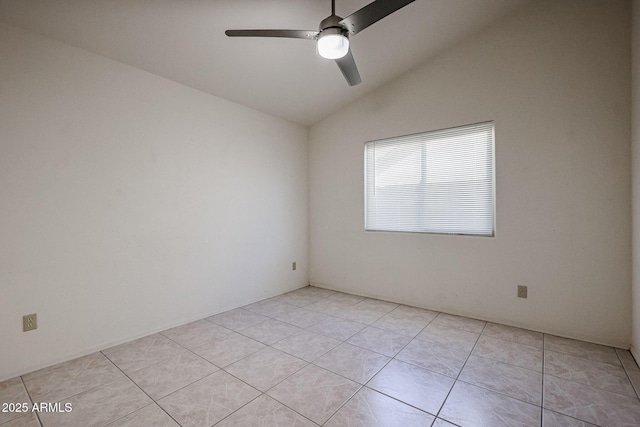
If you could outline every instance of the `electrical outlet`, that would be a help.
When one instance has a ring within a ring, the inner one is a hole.
[[[27,315],[23,316],[23,332],[29,331],[37,329],[37,313]]]
[[[527,298],[527,286],[519,285],[518,284],[517,291],[517,296],[520,298]]]
[[[297,265],[295,261],[293,262],[292,263],[292,270],[294,270],[294,272],[297,268]]]

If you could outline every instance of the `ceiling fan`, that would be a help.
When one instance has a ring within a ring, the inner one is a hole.
[[[230,37],[273,37],[317,40],[317,50],[322,57],[335,60],[338,66],[349,85],[353,86],[362,82],[349,46],[349,37],[354,35],[378,21],[416,0],[376,0],[343,19],[335,14],[335,0],[331,0],[331,15],[320,22],[319,31],[305,30],[261,29],[228,30],[224,33]]]

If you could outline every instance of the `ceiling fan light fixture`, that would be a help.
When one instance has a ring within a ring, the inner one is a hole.
[[[349,50],[349,40],[343,33],[341,29],[337,28],[330,28],[323,30],[319,36],[317,43],[317,48],[319,55],[327,59],[338,59],[346,56]]]
[[[317,53],[327,59],[334,59],[350,87],[361,83],[361,79],[349,45],[349,38],[382,19],[416,0],[375,0],[343,19],[343,18],[335,14],[335,0],[331,0],[331,15],[321,21],[317,31],[304,30],[268,29],[225,30],[225,34],[230,37],[275,37],[312,40],[316,41]]]

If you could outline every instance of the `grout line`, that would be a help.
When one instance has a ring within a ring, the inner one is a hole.
[[[161,406],[144,390],[125,372],[106,355],[101,352],[105,358],[106,358],[127,378],[142,392],[150,399],[152,403],[137,409],[134,411],[119,418],[108,423],[112,423],[116,421],[124,418],[146,407],[151,405],[155,405],[161,409],[166,414],[179,425],[182,425],[170,414]]]
[[[305,365],[296,370],[289,374],[287,376],[270,387],[265,391],[263,391],[252,385],[243,379],[238,377],[232,373],[227,371],[225,368],[221,368],[222,371],[244,383],[260,392],[262,394],[266,394],[266,391],[268,391],[285,381],[290,377],[299,372],[306,367],[311,363],[297,357],[296,358],[304,362]],[[272,350],[281,351],[270,346],[268,346],[254,353],[254,355],[268,347],[274,349]],[[227,367],[231,366],[242,360],[246,359],[246,357],[228,365]],[[291,355],[289,356],[295,357]]]
[[[287,406],[281,402],[270,396],[265,392],[260,391],[260,395],[243,405],[238,408],[214,424],[214,427],[225,420],[241,410],[256,400],[265,395],[269,399],[271,399],[286,408],[292,411],[298,415],[310,421],[315,425],[318,425],[307,417],[300,413]]]
[[[214,426],[220,423],[224,420],[231,416],[242,409],[256,400],[266,393],[262,392],[254,387],[251,387],[260,392],[260,394],[254,398],[242,405],[238,408],[227,415],[215,423]],[[178,423],[181,427],[183,425],[179,423]]]
[[[259,352],[266,348],[270,348],[284,353],[305,362],[305,365],[291,373],[268,389],[268,391],[285,381],[289,378],[312,364],[312,363],[283,351],[272,346],[274,344],[308,330],[305,328],[300,328],[301,330],[297,333],[285,337],[271,344],[266,344],[259,341],[254,338],[246,336],[239,331],[231,330],[234,332],[265,345],[265,347],[257,351],[235,361],[220,369],[221,370],[252,388],[260,392],[260,394],[254,399],[241,406],[221,420],[219,422],[229,417],[263,395],[277,402],[292,411],[315,424],[315,422],[286,405],[267,394],[267,392],[258,389],[242,379],[237,377],[225,369],[226,368]],[[275,320],[275,318],[261,313],[256,313]],[[301,308],[289,303],[292,308]],[[280,301],[276,301],[280,303],[287,304]],[[282,322],[287,324],[286,322]]]
[[[260,393],[256,398],[252,399],[237,409],[234,413],[253,401],[265,393],[228,372],[223,368],[218,366],[177,342],[170,338],[165,336],[165,337],[180,346],[184,349],[214,366],[219,369],[177,389],[164,396],[157,399],[154,399],[148,394],[131,378],[111,360],[110,361],[146,395],[152,400],[152,404],[156,405],[181,427],[183,425],[169,413],[158,403],[158,401],[168,396],[186,388],[204,379],[221,371],[242,382]],[[256,353],[254,352],[237,360],[240,361]],[[237,361],[227,365],[229,366],[237,362]],[[126,414],[123,418],[131,414]],[[139,408],[135,412],[143,408]],[[152,366],[152,364],[147,366]],[[257,351],[263,350],[261,349]],[[105,355],[105,357],[109,357]],[[142,369],[147,367],[143,367]]]
[[[435,318],[442,313],[438,312],[438,314],[430,319],[422,329],[414,336],[410,338],[409,342],[402,347],[396,354],[394,357],[390,357],[381,353],[376,352],[370,349],[368,349],[346,342],[352,337],[346,338],[348,339],[342,342],[344,343],[356,346],[365,350],[375,352],[373,353],[379,354],[385,357],[387,357],[390,359],[386,363],[370,377],[365,384],[360,387],[359,391],[365,388],[374,392],[379,393],[400,403],[406,405],[426,414],[433,415],[434,417],[434,424],[437,419],[437,414],[435,415],[428,412],[409,403],[403,401],[393,396],[386,394],[385,393],[367,386],[373,379],[376,375],[386,368],[388,364],[395,360],[396,361],[401,363],[405,363],[427,371],[453,379],[452,377],[431,370],[418,365],[413,364],[409,362],[406,362],[396,358],[397,355],[417,337],[428,325],[432,323]],[[339,410],[351,400],[352,396],[351,398],[344,402],[342,406],[332,415],[330,419],[334,417]],[[330,371],[328,371],[338,375],[343,375]],[[452,388],[456,381],[454,378],[454,384],[452,384]],[[394,309],[387,313],[388,314],[396,309]],[[446,399],[446,397],[443,401],[443,406]],[[406,337],[406,335],[398,334]],[[484,331],[484,328],[486,325],[482,327]],[[480,333],[476,342],[481,334]],[[386,331],[389,332],[394,332],[392,331]],[[457,329],[456,327],[452,329]],[[468,330],[464,332],[469,332]],[[370,326],[374,327],[371,324]],[[345,377],[343,378],[350,379]],[[353,394],[355,395],[357,392]],[[431,311],[433,310],[428,310]],[[381,328],[376,328],[379,329]],[[354,334],[355,335],[358,333]],[[468,357],[469,357],[471,352]],[[448,398],[448,393],[447,396]],[[439,413],[440,409],[438,412]]]
[[[60,398],[54,402],[47,402],[50,403],[60,403],[66,400],[68,400],[87,392],[92,391],[110,384],[123,378],[116,378],[101,383],[86,389],[78,392],[72,395]],[[72,359],[69,361],[61,363],[57,365],[53,365],[45,369],[53,368],[60,365],[79,359],[84,358],[91,356],[95,354],[99,354],[103,357],[117,369],[122,372],[122,370],[105,355],[102,351],[98,351],[87,355]],[[26,390],[30,400],[32,400],[31,396],[21,375],[20,378]],[[50,372],[47,372],[34,378],[38,378],[43,377]],[[39,416],[40,412],[36,411],[37,416],[40,423],[42,423]],[[133,383],[137,386],[137,384]]]
[[[27,394],[33,409],[34,402],[32,397],[31,396],[22,376],[19,376],[22,385],[24,389]],[[37,420],[41,427],[42,427],[42,422],[40,418],[40,411],[35,411],[36,417]],[[33,412],[34,411],[30,412],[33,413]]]
[[[439,409],[437,415],[436,413],[436,418],[438,418],[450,395],[457,382],[459,381],[459,378],[474,350],[484,331],[486,327],[487,323],[486,322],[476,340],[472,349],[471,350],[458,374],[454,380],[454,382],[448,392]]]
[[[640,395],[638,390],[635,385],[633,380],[632,380],[629,372],[618,352],[619,351],[615,351],[617,357],[621,364],[627,378],[634,392],[639,399],[640,399]],[[635,362],[635,359],[633,359],[633,356],[630,351],[629,353],[631,356],[633,361]]]
[[[501,360],[495,359],[491,357],[477,354],[474,354],[475,357],[488,360],[502,365],[506,365],[510,367],[540,374],[543,375],[543,370],[539,371],[535,369],[533,369],[529,367],[525,367],[512,364]]]
[[[334,372],[320,366],[314,364],[314,366],[327,370],[327,371],[340,376],[359,385],[359,388],[354,392],[352,396],[347,399],[329,418],[325,423],[332,419],[353,397],[363,389],[366,388],[375,392],[377,392],[389,397],[397,401],[426,413],[427,412],[420,409],[400,400],[368,387],[366,385],[392,361],[396,359],[394,357],[390,358],[388,356],[375,352],[376,353],[388,358],[390,359],[379,369],[363,384],[356,381],[350,379],[346,377],[341,374]],[[339,345],[336,348],[341,345],[346,343],[352,345],[345,340]],[[363,349],[370,351],[374,351],[367,349]]]
[[[617,352],[615,352],[617,357],[621,363],[620,365],[615,365],[597,360],[584,358],[570,354],[558,352],[554,350],[544,350],[545,354],[547,352],[556,353],[573,358],[579,359],[596,364],[600,364],[622,369],[634,392],[637,399],[637,393],[632,383],[628,373]],[[589,387],[628,398],[633,398],[635,397],[619,392],[604,388],[599,385],[589,384],[585,382],[578,381],[561,377],[552,373],[545,373],[543,368],[543,378],[545,375],[557,378],[561,380],[584,386]],[[544,353],[543,355],[543,366],[544,368]]]
[[[543,409],[554,413],[559,415],[563,417],[569,418],[583,424],[588,424],[595,427],[599,427],[598,425],[594,424],[591,422],[582,420],[566,414],[559,412],[559,411],[546,408],[543,408]]]
[[[290,375],[277,384],[270,388],[271,389],[275,387],[296,373],[310,365],[317,367],[326,371],[334,375],[340,376],[345,379],[358,385],[358,387],[351,396],[344,401],[329,417],[324,424],[336,416],[337,413],[359,392],[365,387],[365,385],[346,377],[343,375],[332,371],[317,365],[313,362],[307,362],[306,359],[307,365],[295,372]],[[363,330],[372,325],[373,324],[369,324],[363,323],[367,326],[359,331],[350,336],[343,340],[337,339],[337,341],[340,341],[340,344],[326,351],[321,355],[315,358],[314,361],[333,350],[343,344],[348,344],[357,346],[355,344],[347,343],[348,340],[359,333]],[[388,358],[390,359],[378,370],[377,370],[367,382],[367,383],[388,365],[396,357],[390,357],[374,351],[372,350],[363,348],[364,347],[356,346],[368,351],[370,351]],[[336,339],[335,337],[331,337],[327,335],[315,331],[311,331],[308,329],[314,325],[310,325],[309,327],[303,329],[303,330],[315,333],[319,333],[321,335],[326,336],[333,339]],[[324,313],[321,313],[326,315],[337,319],[351,321],[357,323],[361,323],[363,322],[358,322],[348,319],[346,319]],[[374,322],[385,316],[389,313],[396,309],[397,307],[383,314],[378,318]],[[403,346],[396,354],[397,355],[406,345],[414,339],[411,338],[408,343]],[[282,404],[286,407],[297,413],[294,409],[289,407],[283,403],[278,401],[278,402]],[[344,308],[352,307],[365,300],[362,300],[355,304],[348,306]],[[393,399],[405,404],[409,405],[394,398]],[[269,347],[275,348],[272,343]],[[415,408],[421,411],[426,413],[426,411],[423,411],[418,408]],[[317,312],[316,311],[308,309],[313,312]],[[390,330],[385,332],[391,332]],[[383,329],[375,328],[381,330]],[[325,297],[325,299],[329,297]],[[266,395],[270,397],[272,396]],[[303,416],[305,415],[299,414]],[[305,307],[298,307],[301,308]],[[388,397],[392,398],[391,396]]]
[[[621,397],[633,399],[638,399],[637,397],[633,396],[626,395],[616,391],[612,391],[598,386],[575,381],[560,377],[556,375],[547,373],[548,374],[542,374],[552,377],[557,378],[561,380],[582,386],[588,387],[602,391],[608,393],[614,394]],[[635,389],[634,392],[635,395]]]
[[[635,364],[635,366],[639,368],[640,370],[640,365],[636,359],[633,353],[629,350],[620,349],[620,350],[628,352],[632,360]]]

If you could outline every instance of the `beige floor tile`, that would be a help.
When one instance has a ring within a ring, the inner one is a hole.
[[[444,313],[440,313],[431,323],[437,325],[464,330],[470,332],[477,333],[481,333],[486,325],[485,321],[460,316],[452,315]]]
[[[517,367],[490,359],[471,355],[460,375],[458,379],[462,381],[504,394],[508,396],[540,406],[542,397],[542,374],[539,372]]]
[[[44,427],[74,427],[81,426],[85,427],[102,426],[128,415],[143,407],[152,403],[151,399],[146,395],[132,382],[127,378],[122,378],[113,382],[97,387],[74,396],[61,402],[62,404],[71,403],[71,412],[40,412],[40,418]]]
[[[225,368],[226,371],[259,390],[266,391],[286,378],[306,366],[307,362],[276,349],[267,347]]]
[[[537,427],[541,425],[541,411],[540,407],[488,390],[462,382],[457,382],[454,386],[438,416],[441,418],[460,426],[476,426],[509,427],[519,426],[526,427]]]
[[[386,314],[390,312],[399,306],[399,304],[381,300],[370,298],[368,298],[356,304],[358,307],[372,310],[377,311],[381,313]]]
[[[621,427],[637,427],[640,419],[640,402],[637,398],[633,398],[565,380],[549,375],[544,375],[544,395],[543,399],[545,408],[584,421],[599,425]]]
[[[437,414],[454,382],[452,378],[403,362],[393,360],[367,383],[368,387],[408,404],[431,414]]]
[[[376,352],[393,358],[402,348],[409,343],[411,339],[409,337],[373,327],[367,327],[356,334],[347,340],[348,343]]]
[[[279,302],[288,304],[300,307],[303,307],[321,300],[325,298],[307,293],[301,293],[296,291],[292,291],[272,298],[272,300]]]
[[[268,396],[264,394],[246,405],[215,426],[218,427],[274,427],[278,426],[287,427],[314,427],[318,425],[314,423]]]
[[[295,291],[296,293],[315,296],[319,298],[326,298],[336,293],[336,291],[331,290],[318,287],[314,286],[306,286]]]
[[[616,349],[616,352],[624,368],[635,391],[637,396],[640,397],[640,368],[633,357],[633,356],[629,350]]]
[[[235,331],[240,331],[261,322],[268,320],[270,318],[242,308],[238,308],[233,310],[228,311],[209,317],[206,319],[226,328]]]
[[[9,407],[5,408],[0,408],[0,424],[2,424],[18,418],[24,417],[27,414],[23,411],[31,411],[31,403],[32,403],[22,382],[19,378],[3,382],[3,386],[0,389],[0,404],[14,404],[18,406],[11,411]]]
[[[321,334],[309,331],[303,331],[298,334],[291,336],[273,344],[273,347],[309,362],[313,361],[330,350],[341,344],[341,341],[335,339]]]
[[[426,321],[428,323],[432,321],[440,312],[404,305],[400,305],[388,314],[398,317],[406,317],[418,320]]]
[[[413,317],[409,317],[401,314],[394,314],[395,311],[392,312],[375,321],[371,326],[381,329],[407,336],[411,338],[415,337],[428,323],[429,321]]]
[[[203,319],[198,321],[167,330],[162,332],[163,335],[183,346],[188,349],[192,349],[203,344],[201,343],[212,341],[228,335],[232,333],[232,331],[209,321]]]
[[[544,349],[574,356],[616,365],[621,367],[621,363],[614,349],[611,347],[564,338],[546,334],[544,336]]]
[[[466,351],[442,345],[435,344],[425,341],[413,339],[395,358],[427,369],[451,377],[456,378],[462,369],[470,353]]]
[[[56,368],[60,365],[62,364],[62,363],[58,363],[60,364],[50,365],[50,366],[27,373],[21,376],[22,380],[24,381],[32,379],[44,374],[45,374],[51,370]],[[76,358],[65,362],[62,362],[64,363],[68,363],[78,359],[80,358]]]
[[[13,387],[19,384],[22,384],[22,381],[20,377],[16,377],[11,379],[10,379],[0,382],[0,393],[4,390],[8,388]],[[24,375],[27,376],[29,375]]]
[[[482,333],[482,335],[509,341],[541,348],[543,347],[543,334],[541,333],[518,328],[492,323],[487,323],[487,324]]]
[[[211,426],[237,410],[260,395],[260,392],[223,371],[218,371],[213,374],[170,395],[156,402],[183,427]]]
[[[13,419],[6,423],[1,424],[2,427],[40,427],[41,425],[35,413],[28,413]]]
[[[269,299],[267,299],[242,307],[242,308],[250,311],[267,317],[274,318],[278,315],[287,313],[294,306]]]
[[[328,301],[332,301],[348,305],[353,305],[359,303],[367,298],[361,296],[345,293],[340,292],[336,292],[327,298]]]
[[[346,306],[336,311],[333,315],[344,319],[353,321],[365,324],[369,324],[373,323],[382,317],[386,313],[365,307],[361,307],[360,304],[357,304],[352,306]]]
[[[633,356],[629,350],[616,349],[615,350],[620,360],[622,365],[626,372],[631,372],[635,371],[640,372],[640,368],[636,362]]]
[[[184,352],[185,348],[160,334],[155,334],[102,351],[115,365],[126,373],[134,371],[159,362],[165,358],[172,357]]]
[[[280,313],[274,316],[277,320],[302,328],[307,328],[322,321],[326,320],[329,316],[325,314],[302,308],[293,307],[284,313]]]
[[[632,385],[635,391],[637,396],[640,397],[640,372],[636,371],[628,371],[627,373],[628,375]]]
[[[224,367],[258,351],[265,347],[265,345],[235,332],[220,339],[206,343],[193,349],[193,352],[204,358],[215,365],[220,367]]]
[[[335,317],[330,317],[330,318],[312,326],[307,329],[330,337],[342,341],[346,340],[366,327],[368,325]]]
[[[32,399],[37,402],[56,402],[96,387],[124,377],[121,371],[101,353],[95,353],[48,368],[46,372],[25,381],[25,385]]]
[[[176,422],[159,407],[154,403],[136,411],[114,422],[107,425],[106,427],[140,427],[144,426],[153,427],[180,427]]]
[[[478,341],[472,353],[475,355],[489,358],[523,368],[542,372],[543,352],[541,348],[526,345],[485,336],[481,336]]]
[[[328,315],[334,315],[339,312],[352,305],[351,303],[343,302],[338,301],[325,298],[304,307],[305,309],[321,313]]]
[[[396,427],[417,427],[430,426],[434,418],[433,416],[365,387],[363,388],[344,405],[325,425],[328,427],[354,427],[359,426]]]
[[[209,375],[218,370],[219,368],[196,355],[185,350],[184,353],[168,358],[164,359],[160,362],[130,373],[128,376],[132,380],[153,399],[156,400]]]
[[[298,333],[302,331],[302,329],[292,325],[273,319],[269,319],[242,330],[241,334],[267,345],[273,344],[285,338]]]
[[[544,373],[558,377],[567,380],[587,385],[632,397],[637,397],[635,392],[623,367],[587,359],[585,359],[551,351],[545,351],[544,362]]]
[[[453,424],[439,418],[435,420],[432,426],[433,427],[457,427],[457,426]]]
[[[112,354],[121,352],[124,350],[131,351],[134,349],[146,348],[155,346],[159,346],[166,343],[175,347],[175,343],[170,340],[161,334],[158,333],[149,335],[133,340],[114,346],[108,348],[101,351],[104,355],[108,356]]]
[[[322,424],[330,418],[347,400],[353,396],[361,385],[314,365],[309,365],[300,371],[294,374],[267,392],[273,398],[318,424]]]
[[[344,343],[320,357],[314,363],[314,364],[359,383],[364,384],[368,381],[391,360],[390,358],[372,351],[346,343]]]
[[[471,352],[479,337],[479,334],[465,331],[454,328],[438,325],[430,323],[414,338],[422,340],[434,345],[440,345],[468,352]]]
[[[543,411],[543,418],[542,427],[597,427],[592,424],[569,417],[565,415],[559,414],[549,410],[545,409]]]

